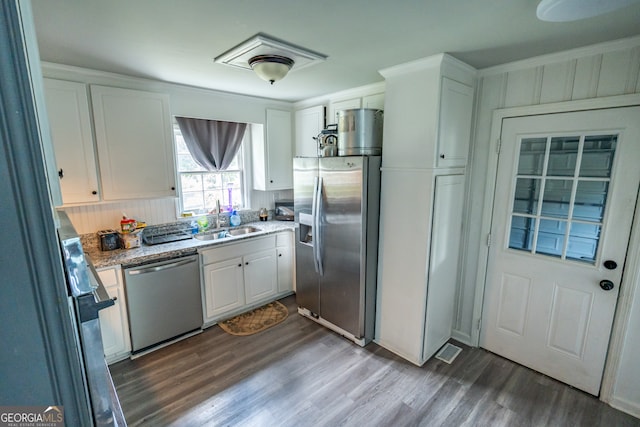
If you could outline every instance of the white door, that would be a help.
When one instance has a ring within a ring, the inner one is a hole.
[[[504,119],[502,129],[502,144],[497,174],[481,336],[481,347],[595,395],[599,392],[640,179],[640,107],[624,108]]]

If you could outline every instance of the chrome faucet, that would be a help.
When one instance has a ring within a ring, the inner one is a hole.
[[[218,198],[216,201],[216,213],[217,211],[216,218],[216,229],[219,229],[220,227],[220,202]]]

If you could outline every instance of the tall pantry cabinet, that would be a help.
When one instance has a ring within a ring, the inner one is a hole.
[[[469,146],[476,70],[446,54],[442,54],[382,70],[386,83],[382,175],[376,330],[375,342],[417,365],[422,365],[451,337],[457,285],[465,185],[465,171]]]

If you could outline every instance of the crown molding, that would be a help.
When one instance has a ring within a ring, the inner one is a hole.
[[[601,54],[613,51],[632,48],[640,46],[640,35],[622,39],[609,42],[605,42],[550,54],[543,55],[486,68],[478,70],[478,76],[482,77],[526,69],[554,63],[577,59],[588,56]]]

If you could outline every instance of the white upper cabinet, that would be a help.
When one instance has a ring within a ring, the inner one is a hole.
[[[467,162],[469,148],[473,101],[473,88],[443,76],[441,82],[441,89],[437,146],[437,167],[464,167]]]
[[[86,85],[81,83],[44,78],[44,84],[46,105],[53,143],[61,190],[64,204],[95,202],[99,200],[99,191],[94,146],[91,125],[89,105]]]
[[[475,77],[475,69],[445,54],[434,56],[380,71],[386,80],[383,158],[383,167],[406,168],[439,168],[462,167],[466,165],[469,146]]]
[[[91,91],[98,156],[102,180],[103,200],[170,197],[175,196],[175,169],[172,134],[168,95],[143,91],[92,85]]]
[[[295,112],[295,155],[302,157],[316,157],[318,154],[318,143],[316,138],[325,127],[325,107],[320,105],[299,110]]]
[[[384,110],[384,105],[385,93],[368,93],[364,92],[355,97],[353,92],[350,97],[345,99],[338,99],[330,101],[329,113],[327,120],[327,124],[337,124],[337,112],[344,110],[363,108]],[[381,90],[380,88],[376,88],[376,91]],[[367,92],[371,90],[372,89],[368,89]]]
[[[259,135],[255,135],[252,142],[253,164],[253,175],[254,189],[264,191],[283,190],[293,188],[292,151],[292,123],[291,112],[271,109],[266,109],[266,123],[265,136],[262,140]]]
[[[355,98],[337,101],[331,101],[329,109],[330,113],[327,119],[327,124],[337,124],[337,112],[340,111],[345,110],[362,108],[362,98],[360,97]]]
[[[367,95],[362,98],[362,108],[374,109],[378,109],[383,110],[384,108],[384,93],[379,93],[377,94]]]

